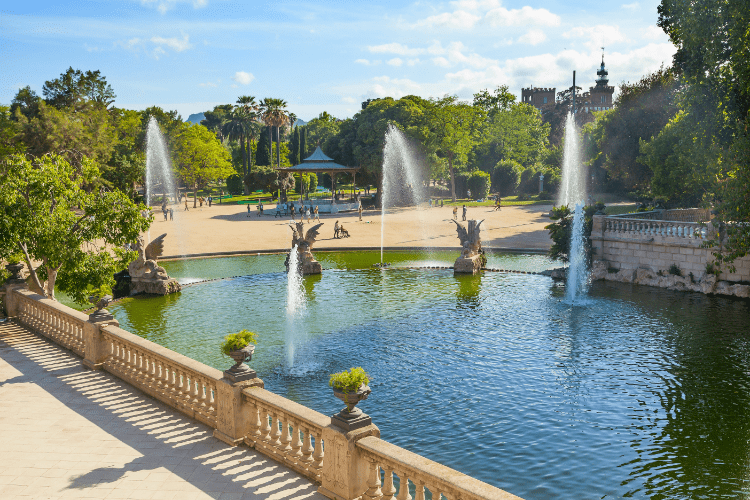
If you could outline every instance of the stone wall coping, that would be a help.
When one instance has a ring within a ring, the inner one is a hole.
[[[243,395],[250,400],[258,400],[271,409],[279,410],[289,417],[297,419],[313,428],[322,429],[331,425],[331,417],[325,415],[298,403],[259,387],[251,387],[243,390]]]
[[[102,325],[101,330],[107,334],[134,345],[151,353],[162,357],[186,370],[194,372],[211,380],[219,381],[223,376],[222,371],[209,366],[150,341],[116,326],[110,325]]]
[[[438,491],[442,492],[448,498],[502,500],[521,500],[519,497],[429,459],[378,438],[370,436],[361,439],[355,444],[359,450],[372,457],[383,467],[389,466],[409,477],[414,483],[423,482],[433,492],[433,499]]]

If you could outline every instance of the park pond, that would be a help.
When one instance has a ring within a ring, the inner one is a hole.
[[[736,498],[750,494],[748,448],[750,428],[750,302],[607,282],[592,283],[582,304],[573,306],[566,302],[564,285],[543,275],[488,271],[478,276],[455,277],[449,268],[412,269],[400,267],[450,266],[456,252],[386,254],[391,269],[374,269],[380,252],[316,253],[325,273],[303,278],[305,309],[293,320],[286,315],[287,285],[283,254],[164,262],[169,274],[186,283],[209,279],[172,296],[128,299],[109,307],[124,329],[222,370],[233,363],[218,352],[222,336],[247,327],[261,336],[251,366],[257,370],[267,389],[328,415],[342,409],[327,384],[329,373],[360,365],[371,375],[372,395],[358,406],[371,416],[386,440],[525,498]],[[535,272],[559,265],[540,255],[491,254],[488,267]]]

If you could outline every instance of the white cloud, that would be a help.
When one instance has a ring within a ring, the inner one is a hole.
[[[251,83],[255,78],[253,74],[243,71],[239,71],[231,78],[236,82],[243,85],[247,85]]]
[[[653,25],[649,25],[643,30],[641,34],[642,38],[649,40],[662,41],[667,41],[668,38],[665,32],[660,28]]]
[[[201,87],[211,87],[213,88],[217,87],[217,84],[212,82],[206,82],[204,83],[199,83],[198,86]]]
[[[408,59],[405,63],[409,66],[415,66],[415,65],[420,63],[420,59],[419,58],[416,58],[412,59]]]
[[[366,59],[358,59],[354,61],[355,63],[360,64],[366,65],[370,65],[370,61]]]
[[[369,52],[374,53],[390,53],[405,56],[411,56],[418,55],[424,53],[424,49],[414,49],[402,44],[398,43],[388,43],[390,44],[385,44],[373,46],[367,46]]]
[[[560,23],[560,17],[543,8],[537,9],[527,6],[525,6],[520,9],[515,9],[509,10],[501,7],[491,10],[486,13],[484,20],[493,27],[516,27],[539,26],[558,26]]]
[[[583,40],[584,46],[590,49],[595,49],[617,43],[629,41],[627,37],[621,32],[619,26],[607,25],[594,25],[596,26],[575,27],[568,31],[562,34],[563,37],[569,39],[576,39]]]
[[[532,30],[518,38],[518,42],[521,43],[533,45],[536,45],[545,41],[546,41],[547,37],[543,31],[539,30]]]
[[[156,36],[151,38],[151,42],[160,46],[165,45],[177,52],[181,52],[188,49],[193,46],[189,43],[189,39],[188,35],[184,35],[182,39],[179,39],[175,37],[171,38],[165,38]]]
[[[419,21],[414,25],[417,27],[424,27],[433,28],[435,27],[458,30],[467,30],[473,28],[476,23],[481,19],[481,16],[461,10],[450,13],[448,12],[432,16]]]
[[[399,58],[394,58],[390,60],[389,60],[386,62],[387,64],[392,66],[399,67],[403,65],[403,60]]]
[[[155,7],[161,14],[165,14],[168,11],[174,9],[177,4],[182,3],[190,3],[196,9],[204,7],[208,4],[207,0],[141,0],[142,5],[150,7]]]
[[[432,60],[435,65],[442,67],[446,67],[446,68],[451,66],[450,62],[444,57],[436,57],[432,59]]]
[[[637,10],[640,6],[641,5],[637,2],[633,2],[635,3],[625,4],[621,5],[621,8],[629,10],[633,10],[633,11]]]
[[[354,103],[357,102],[354,98],[347,96],[346,97],[342,97],[342,102],[350,103]]]

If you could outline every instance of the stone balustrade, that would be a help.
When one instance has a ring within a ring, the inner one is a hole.
[[[105,370],[179,411],[214,428],[214,436],[231,445],[245,444],[320,484],[318,492],[334,500],[412,500],[407,487],[401,488],[397,497],[392,475],[397,474],[401,485],[414,484],[417,500],[425,500],[425,487],[435,500],[443,496],[447,500],[510,500],[518,497],[380,439],[380,430],[373,424],[350,431],[337,427],[329,417],[264,389],[259,378],[233,383],[224,377],[222,372],[119,328],[113,319],[99,320],[14,285],[6,288],[6,313],[27,328],[71,350],[83,358],[83,364],[89,368]],[[380,469],[386,472],[381,485]]]
[[[634,219],[655,220],[681,222],[706,222],[712,219],[710,209],[695,208],[689,209],[652,210],[648,211],[614,215],[607,217],[618,219]]]
[[[656,236],[664,238],[690,238],[704,240],[708,237],[709,232],[705,224],[694,222],[685,222],[630,218],[623,218],[613,216],[609,217],[604,217],[602,224],[603,232],[606,234],[636,238],[648,238]]]
[[[16,290],[17,306],[17,321],[26,328],[49,339],[81,356],[85,355],[84,326],[88,319],[87,315],[67,307],[54,300],[48,299],[24,289]]]
[[[362,457],[367,463],[367,489],[362,496],[362,500],[411,500],[408,484],[413,484],[415,493],[414,500],[425,500],[425,489],[429,490],[433,500],[439,500],[443,497],[448,500],[473,500],[484,499],[503,500],[520,499],[518,497],[445,466],[375,437],[366,437],[355,443]],[[394,473],[397,477],[399,485],[398,491],[394,484]],[[383,472],[381,483],[381,468]]]
[[[99,341],[103,344],[99,351],[105,355],[102,365],[103,369],[117,376],[146,393],[183,413],[212,427],[216,428],[217,409],[216,398],[218,381],[222,379],[222,372],[186,357],[117,327],[103,324]]]

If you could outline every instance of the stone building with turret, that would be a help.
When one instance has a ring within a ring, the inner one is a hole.
[[[598,77],[593,87],[589,87],[589,91],[585,92],[576,98],[581,104],[584,111],[588,112],[612,109],[613,105],[613,99],[614,87],[608,85],[608,72],[605,67],[603,54],[600,68],[597,72]],[[554,106],[556,99],[556,88],[546,88],[530,87],[528,88],[522,88],[522,95],[521,102],[529,104],[542,111],[549,106]]]

